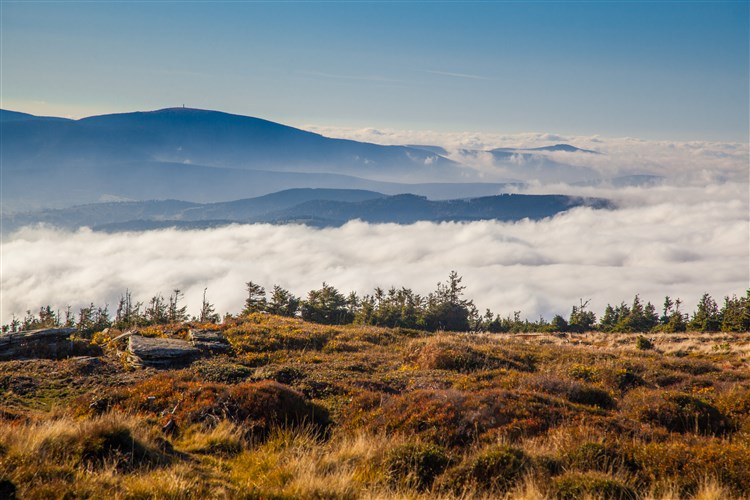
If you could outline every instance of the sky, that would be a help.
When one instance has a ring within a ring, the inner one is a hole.
[[[362,127],[505,133],[540,132],[672,140],[748,141],[749,2],[673,2],[204,2],[150,1],[143,2],[1,1],[0,5],[1,107],[36,114],[74,117],[184,105],[250,115],[299,126]]]

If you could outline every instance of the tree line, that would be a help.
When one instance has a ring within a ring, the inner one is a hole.
[[[436,289],[424,297],[405,287],[375,288],[372,293],[360,297],[354,291],[346,295],[324,281],[321,288],[309,291],[303,299],[276,284],[268,293],[264,287],[251,281],[245,283],[246,299],[240,316],[256,313],[265,313],[300,318],[316,323],[337,325],[352,324],[405,328],[429,331],[501,332],[512,333],[541,332],[565,332],[578,333],[587,331],[618,332],[739,332],[750,331],[750,289],[742,296],[725,297],[721,308],[708,293],[703,295],[692,313],[681,311],[682,300],[666,297],[660,311],[650,302],[644,303],[637,294],[631,303],[608,304],[600,318],[588,308],[589,302],[581,300],[571,308],[570,316],[555,315],[549,322],[541,317],[535,321],[521,318],[520,310],[502,317],[488,309],[482,314],[470,299],[465,298],[461,277],[453,270],[445,282],[438,283]],[[207,298],[205,288],[200,313],[191,317],[182,303],[183,293],[176,288],[166,299],[158,294],[145,303],[134,301],[129,290],[122,294],[113,316],[106,305],[102,307],[91,304],[74,314],[69,307],[62,313],[44,305],[35,315],[29,309],[21,320],[15,317],[2,328],[3,332],[53,327],[75,327],[82,333],[91,333],[111,327],[122,329],[144,326],[179,323],[191,320],[206,323],[218,323],[221,319],[214,306]]]

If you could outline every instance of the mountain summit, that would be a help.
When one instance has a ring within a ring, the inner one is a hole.
[[[337,175],[381,182],[451,182],[475,180],[475,172],[432,151],[409,146],[386,146],[327,137],[263,119],[214,111],[186,108],[168,108],[154,111],[102,115],[75,120],[45,118],[4,110],[0,114],[3,139],[2,158],[4,178],[3,203],[46,201],[51,197],[77,203],[95,201],[104,195],[141,199],[178,197],[184,199],[208,199],[197,196],[185,196],[186,192],[205,190],[220,192],[224,189],[231,191],[227,199],[260,194],[257,184],[267,182],[274,184],[266,192],[291,187],[369,187],[348,185]],[[24,187],[31,185],[37,186],[33,193]]]

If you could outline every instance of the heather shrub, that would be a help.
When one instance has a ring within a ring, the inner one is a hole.
[[[638,387],[646,386],[648,384],[641,375],[632,367],[623,367],[610,370],[603,370],[601,374],[602,382],[607,386],[615,390],[623,393]]]
[[[194,453],[221,455],[234,455],[243,451],[246,442],[245,435],[245,430],[241,427],[228,421],[224,420],[215,425],[198,424],[187,430],[180,438],[180,449]]]
[[[460,464],[447,472],[440,482],[440,489],[457,493],[465,491],[482,491],[500,493],[508,490],[518,481],[531,465],[531,461],[527,455],[519,449],[507,446],[486,449],[466,459]]]
[[[584,471],[591,470],[603,472],[615,472],[620,469],[626,469],[630,471],[634,471],[638,469],[638,465],[633,457],[625,453],[615,446],[597,442],[585,442],[565,454],[564,461],[566,468]]]
[[[577,500],[588,497],[617,500],[634,500],[638,497],[634,489],[617,479],[601,472],[568,472],[554,479],[552,488],[555,498],[562,500]]]
[[[564,397],[574,403],[595,406],[605,409],[610,409],[615,406],[615,402],[611,395],[605,390],[591,385],[558,377],[553,374],[541,374],[537,375],[533,375],[522,380],[522,386],[530,389],[539,391],[554,395],[559,395]]]
[[[599,377],[599,369],[595,366],[587,365],[578,363],[573,365],[568,369],[568,373],[572,378],[580,380],[587,382],[593,382],[598,381]]]
[[[436,477],[442,473],[450,463],[450,458],[445,449],[430,443],[408,443],[396,447],[390,450],[385,459],[383,466],[390,483],[394,485],[406,488],[414,488],[421,491],[430,488]]]
[[[731,490],[733,494],[741,498],[750,498],[750,442],[729,442],[715,438],[700,437],[689,441],[683,438],[679,440],[674,439],[663,442],[653,442],[634,448],[636,458],[643,468],[640,474],[652,484],[655,491],[675,489],[680,497],[686,497],[695,493],[707,478],[712,478]]]
[[[523,355],[507,356],[496,348],[490,349],[477,343],[473,345],[466,341],[437,337],[424,340],[418,340],[411,343],[407,348],[406,361],[423,370],[446,370],[466,373],[481,370],[489,370],[499,368],[506,368],[524,371],[534,371],[534,360]]]
[[[650,350],[654,348],[653,343],[649,339],[642,335],[638,335],[635,345],[636,349],[641,350]]]
[[[303,322],[298,319],[278,316],[258,314],[252,314],[245,317],[242,322],[223,331],[233,347],[235,352],[239,354],[248,353],[271,352],[281,350],[321,350],[331,338],[337,334],[338,330],[330,327]]]
[[[38,461],[45,464],[67,464],[97,469],[107,466],[113,466],[121,470],[127,470],[164,464],[170,461],[171,457],[160,449],[157,442],[137,427],[140,423],[134,420],[111,414],[78,422],[62,420],[47,425],[31,424],[7,430],[14,435],[3,434],[0,438],[14,455],[16,460],[25,461]]]
[[[483,353],[465,343],[436,339],[432,339],[425,342],[417,342],[411,346],[413,350],[407,355],[407,359],[423,370],[448,370],[462,372],[472,372],[486,367],[490,359]]]
[[[733,427],[738,430],[750,435],[750,388],[737,385],[731,389],[718,395],[715,402],[718,409],[729,418]]]
[[[214,359],[200,360],[192,365],[192,368],[200,379],[209,382],[231,384],[240,382],[246,380],[253,374],[253,370],[246,366],[219,358]]]
[[[530,393],[518,393],[502,390],[487,390],[471,392],[452,390],[418,390],[383,400],[382,405],[375,409],[369,419],[371,429],[408,434],[418,434],[424,439],[446,446],[460,446],[468,444],[479,438],[502,435],[517,437],[521,435],[535,435],[559,421],[570,408],[546,396]]]
[[[675,392],[656,393],[649,392],[644,394],[645,397],[639,397],[635,403],[635,413],[640,421],[662,426],[671,432],[719,435],[727,433],[732,430],[731,422],[712,404],[708,401],[690,394]]]
[[[116,393],[116,408],[156,415],[174,412],[174,417],[179,425],[203,422],[214,422],[226,419],[247,426],[262,438],[274,425],[310,425],[322,431],[330,425],[328,413],[324,408],[307,401],[302,394],[286,386],[273,381],[245,382],[233,385],[210,383],[199,383],[188,380],[180,380],[165,374],[160,374]]]
[[[720,369],[714,364],[708,361],[696,359],[682,359],[677,361],[673,361],[666,364],[668,368],[691,375],[701,375],[720,371]]]
[[[267,365],[256,368],[256,369],[251,378],[254,380],[272,380],[284,384],[289,385],[306,377],[306,374],[298,368],[292,366],[276,365]]]

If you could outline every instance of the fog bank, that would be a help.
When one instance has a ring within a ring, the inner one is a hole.
[[[24,228],[2,243],[1,322],[47,304],[59,308],[108,303],[112,312],[126,287],[142,302],[159,292],[166,297],[175,287],[184,290],[189,313],[197,314],[204,287],[219,313],[240,311],[244,300],[244,283],[250,279],[268,288],[277,283],[301,296],[326,281],[344,292],[370,293],[374,287],[407,286],[425,295],[453,269],[463,276],[467,295],[479,306],[504,315],[519,310],[531,319],[560,313],[567,315],[579,298],[590,299],[593,310],[599,315],[608,302],[630,301],[636,293],[660,306],[664,295],[683,298],[686,310],[691,310],[702,293],[709,292],[720,302],[724,295],[744,292],[750,284],[750,234],[746,184],[690,190],[664,187],[623,191],[618,211],[576,209],[547,220],[510,223],[491,221],[467,223],[421,223],[405,226],[390,224],[372,225],[356,221],[334,229],[315,229],[302,226],[242,225],[199,231],[165,230],[141,233],[103,234],[86,229],[71,233],[50,228]]]

